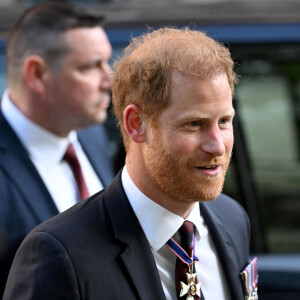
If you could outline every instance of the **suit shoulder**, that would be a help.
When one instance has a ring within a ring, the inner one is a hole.
[[[206,208],[218,218],[226,220],[227,225],[232,226],[233,229],[236,226],[240,227],[243,223],[245,228],[249,233],[250,229],[250,223],[249,218],[244,208],[238,202],[227,195],[221,193],[219,197],[212,201],[201,204]]]
[[[105,191],[106,190],[102,190],[89,198],[80,202],[63,212],[58,214],[51,218],[45,221],[33,229],[32,232],[47,232],[56,235],[73,232],[74,228],[84,228],[88,223],[95,219],[101,219],[101,216],[104,212],[103,206],[103,202]]]
[[[120,199],[121,182],[120,176],[117,176],[109,186],[85,200],[81,201],[65,211],[47,220],[36,227],[33,231],[42,231],[60,235],[71,233],[76,229],[77,233],[82,232],[82,234],[97,230],[103,233],[110,222],[108,220],[107,203],[111,202],[113,198]]]
[[[225,194],[221,193],[219,197],[214,200],[207,203],[210,206],[224,211],[225,212],[231,212],[232,214],[232,211],[239,212],[245,214],[246,214],[245,210],[242,205],[235,200],[229,196]]]

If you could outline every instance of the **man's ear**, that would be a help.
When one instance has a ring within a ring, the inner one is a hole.
[[[41,57],[37,55],[31,55],[26,58],[23,69],[24,71],[24,75],[26,83],[31,89],[38,93],[40,93],[44,92],[45,88],[45,76],[48,69],[47,65],[44,59]]]
[[[146,126],[145,122],[147,122],[145,116],[142,111],[138,106],[134,104],[129,104],[125,109],[123,115],[124,123],[126,131],[129,136],[133,141],[137,143],[141,143],[145,142],[146,138]]]

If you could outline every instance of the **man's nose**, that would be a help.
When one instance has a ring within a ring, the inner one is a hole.
[[[219,127],[215,126],[215,127],[210,128],[206,131],[201,144],[202,151],[212,154],[216,156],[220,156],[224,155],[225,151],[226,151],[224,142],[224,138],[222,133]]]
[[[101,83],[101,89],[104,90],[110,90],[111,88],[112,82],[112,78],[113,72],[109,64],[108,63],[104,65],[103,65],[102,69],[103,73],[103,75]]]

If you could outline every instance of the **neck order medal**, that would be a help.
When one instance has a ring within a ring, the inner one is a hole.
[[[187,294],[187,296],[186,300],[193,300],[195,295],[196,295],[199,297],[201,297],[201,293],[200,291],[201,285],[200,283],[196,283],[196,273],[193,273],[193,259],[192,262],[189,266],[189,273],[186,273],[187,285],[183,282],[181,280],[180,284],[181,288],[180,293],[180,297],[181,297]]]

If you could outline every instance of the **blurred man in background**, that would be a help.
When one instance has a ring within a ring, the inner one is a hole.
[[[27,233],[38,224],[97,192],[107,185],[113,177],[113,173],[108,153],[108,143],[102,123],[106,120],[107,110],[110,103],[111,70],[108,62],[112,53],[112,48],[102,27],[103,17],[94,15],[69,5],[49,2],[31,6],[16,22],[9,33],[6,50],[8,87],[4,93],[1,103],[0,122],[0,227],[5,245],[0,254],[0,297],[3,290],[8,272],[16,250]]]

